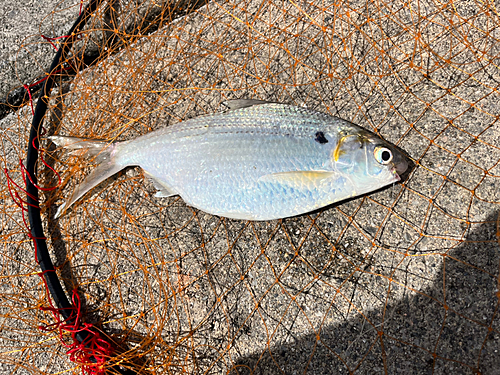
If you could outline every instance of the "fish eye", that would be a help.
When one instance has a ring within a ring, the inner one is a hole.
[[[385,147],[384,147],[379,146],[375,148],[374,153],[375,159],[381,164],[386,165],[390,163],[392,161],[393,157],[391,150]]]

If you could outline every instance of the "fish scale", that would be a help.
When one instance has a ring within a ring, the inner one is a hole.
[[[56,136],[51,138],[55,143],[70,149],[88,147],[93,155],[97,153],[95,148],[99,148],[101,164],[75,191],[67,202],[59,208],[58,215],[97,184],[127,166],[140,166],[159,190],[158,196],[180,195],[186,203],[208,213],[236,219],[267,220],[298,215],[353,196],[367,193],[398,181],[399,174],[407,168],[406,158],[396,149],[375,135],[352,123],[323,113],[300,107],[249,100],[230,101],[228,111],[194,118],[147,134],[130,141],[111,144],[83,141],[76,142],[79,146],[70,143],[67,137]],[[382,149],[390,153],[391,160],[381,160]]]

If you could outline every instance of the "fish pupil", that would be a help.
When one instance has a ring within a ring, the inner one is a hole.
[[[381,155],[382,161],[387,162],[391,159],[391,153],[388,151],[386,151],[384,150]]]
[[[329,143],[325,136],[323,132],[320,131],[315,134],[315,141],[321,144]]]

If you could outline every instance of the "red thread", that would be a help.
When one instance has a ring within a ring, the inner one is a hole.
[[[30,194],[28,194],[26,190],[22,188],[10,177],[9,172],[7,168],[4,168],[4,174],[6,175],[9,192],[16,205],[22,209],[25,209],[24,204],[28,204],[26,201],[21,198],[18,192],[14,190],[12,185],[13,185],[18,189],[22,191],[28,195],[33,199],[36,200],[36,199],[37,198]]]
[[[114,351],[112,345],[95,329],[93,325],[82,321],[82,310],[81,301],[76,289],[73,289],[72,296],[72,300],[73,306],[66,309],[55,308],[49,298],[50,307],[41,307],[41,311],[51,311],[56,322],[49,325],[38,327],[44,331],[58,331],[60,342],[68,349],[67,352],[72,362],[81,365],[82,373],[90,375],[105,375],[104,365],[107,359]],[[79,342],[75,334],[80,332],[87,332],[87,337],[83,342]],[[70,314],[67,319],[61,320],[60,315],[63,310],[69,310]],[[70,344],[64,340],[64,332],[69,333],[72,340]],[[48,292],[48,287],[42,273],[38,273],[43,279],[47,294]],[[45,271],[49,273],[55,271]]]
[[[55,37],[48,37],[42,34],[40,34],[40,36],[51,44],[56,51],[57,51],[57,46],[52,42],[61,39],[72,38],[70,37],[75,37],[75,35],[66,35]],[[81,38],[78,36],[76,36],[76,40],[78,40]],[[82,5],[84,3],[81,3],[81,7]]]
[[[38,205],[33,205],[24,200],[20,195],[14,188],[15,187],[30,196],[31,198],[36,200],[36,198],[30,194],[27,193],[25,189],[21,188],[10,176],[7,169],[5,167],[4,172],[6,176],[9,193],[14,202],[21,210],[22,218],[24,225],[27,229],[27,233],[30,238],[34,239],[29,229],[29,226],[25,216],[25,212],[27,212],[26,206],[29,205],[33,207],[38,207]],[[35,246],[35,253],[36,251],[36,242],[34,242]]]
[[[30,89],[46,80],[49,77],[47,76],[29,85],[25,84],[23,84],[23,88],[27,91],[32,112],[32,115],[34,115],[34,111],[32,94]],[[70,67],[66,67],[57,70],[53,72],[53,74],[57,74],[66,70],[68,70],[73,69]]]
[[[38,202],[38,198],[31,194],[25,189],[20,186],[10,177],[8,169],[4,167],[4,173],[6,176],[10,194],[13,199],[21,209],[23,204],[29,205],[33,207],[40,207],[37,205],[30,204],[23,200],[16,191],[13,192],[12,184],[13,185],[34,200]],[[60,185],[61,181],[60,175],[41,158],[42,162],[57,175],[58,179],[57,185],[50,187],[45,188],[40,186],[34,182],[31,176],[28,172],[21,159],[20,159],[19,163],[22,174],[23,181],[26,186],[27,178],[28,178],[33,186],[39,190],[46,191],[50,191],[56,189]],[[13,196],[14,193],[19,200],[19,204]],[[41,155],[43,150],[41,150]]]
[[[22,162],[20,163],[22,171],[25,172],[32,185],[36,187],[39,190],[46,191],[50,191],[55,189],[60,186],[61,182],[61,178],[59,173],[46,162],[43,157],[44,149],[42,148],[38,148],[35,146],[35,142],[38,138],[38,136],[33,139],[32,145],[39,153],[39,157],[43,164],[48,168],[54,173],[55,173],[58,179],[58,183],[52,187],[46,187],[44,188],[34,183],[31,176],[26,169],[26,168]],[[40,135],[45,135],[45,130],[42,126],[41,130]],[[23,179],[26,185],[26,179],[23,174]]]
[[[28,93],[30,105],[31,107],[32,115],[34,115],[34,111],[32,97],[31,93],[30,86],[26,85],[27,84],[23,84],[23,86],[26,90]]]
[[[52,42],[59,39],[67,39],[71,38],[74,40],[80,40],[82,36],[78,35],[66,35],[55,37],[48,37],[42,34],[40,36],[51,44],[56,51],[58,50],[57,46]],[[64,70],[72,70],[76,72],[77,71],[73,65],[67,60],[66,59],[65,63],[69,65],[69,66],[53,72],[57,74],[58,73]],[[83,4],[83,0],[81,0],[80,7],[80,15]]]
[[[51,42],[53,41],[64,38],[68,38],[70,36],[68,35],[61,36],[55,37],[48,37],[42,34],[41,33],[41,37],[50,43],[57,52],[57,48],[55,44]]]
[[[67,353],[71,361],[80,365],[83,374],[92,375],[105,375],[105,364],[107,360],[114,351],[114,347],[101,334],[93,325],[82,321],[82,308],[80,298],[76,289],[72,293],[72,306],[66,309],[57,308],[53,305],[45,276],[46,272],[55,272],[55,270],[46,270],[38,274],[42,279],[48,299],[49,307],[41,307],[41,311],[51,311],[56,323],[38,327],[44,331],[58,331],[61,343],[68,349]],[[7,168],[3,169],[6,176],[9,193],[15,204],[21,209],[22,217],[29,238],[33,240],[34,248],[37,255],[37,239],[46,239],[45,237],[37,238],[32,234],[25,215],[28,210],[27,206],[39,208],[38,198],[29,193],[12,179]],[[61,178],[58,172],[45,162],[43,157],[44,149],[36,147],[35,142],[39,136],[33,139],[31,146],[37,150],[42,163],[58,176],[58,182],[56,186],[44,188],[35,183],[20,158],[20,168],[23,181],[27,187],[27,178],[37,190],[48,191],[55,189],[61,184]],[[22,85],[28,93],[32,114],[34,115],[33,99],[31,92],[31,88],[45,81],[50,75],[47,76],[29,85]],[[41,36],[57,49],[52,41],[63,38],[69,38],[69,36],[63,36],[52,38]],[[34,200],[36,204],[31,204],[22,198],[18,191],[22,192]],[[83,342],[79,342],[76,335],[81,332],[86,332],[87,337]],[[63,71],[73,69],[70,67],[65,67],[54,71],[50,74],[57,74]],[[63,310],[70,312],[68,318],[62,320],[60,316]],[[68,332],[72,341],[68,343],[63,336]],[[45,129],[40,125],[40,136],[45,135]],[[80,15],[83,7],[83,0],[80,0]]]

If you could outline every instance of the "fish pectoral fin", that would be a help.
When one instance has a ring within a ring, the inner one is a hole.
[[[178,195],[178,193],[174,191],[170,188],[164,184],[148,172],[144,171],[145,176],[149,178],[152,182],[154,187],[158,190],[155,194],[154,196],[157,197],[168,197],[176,195]]]
[[[229,108],[229,110],[233,110],[245,108],[250,107],[256,105],[260,105],[270,103],[270,102],[254,99],[234,99],[236,100],[231,100],[223,102],[222,104],[223,104]]]
[[[275,183],[297,189],[304,189],[309,190],[317,187],[329,179],[335,179],[339,173],[331,171],[291,171],[289,172],[282,172],[274,173],[263,176],[258,179],[259,182]]]

